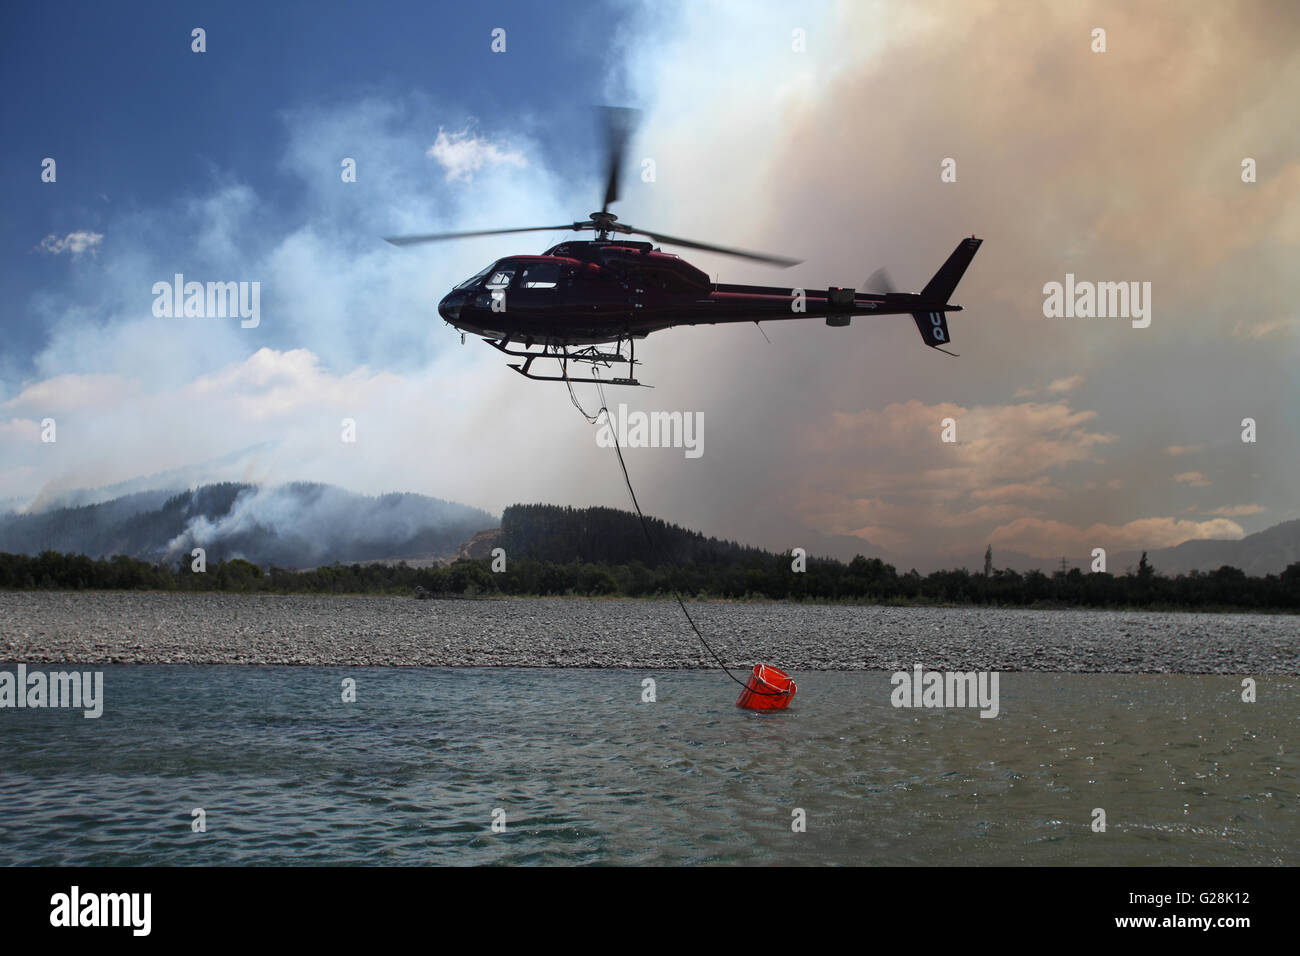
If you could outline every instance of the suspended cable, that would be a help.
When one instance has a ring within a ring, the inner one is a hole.
[[[650,531],[648,523],[639,505],[619,443],[616,429],[611,422],[602,382],[596,381],[597,391],[601,406],[594,415],[588,413],[579,402],[567,373],[567,365],[562,364],[562,374],[573,404],[590,424],[596,425],[602,412],[613,436],[613,445],[626,487],[646,539],[652,550],[657,550],[669,560],[678,571],[685,570],[672,554],[655,540]],[[735,676],[706,640],[688,610],[675,584],[670,581],[670,586],[677,602],[697,638],[725,674],[742,687],[747,687],[746,682]],[[750,692],[757,696],[783,696],[784,692],[762,690],[750,687]],[[593,377],[599,379],[598,369],[593,368]]]

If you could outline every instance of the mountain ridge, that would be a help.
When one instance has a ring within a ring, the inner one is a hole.
[[[499,519],[488,511],[424,495],[397,492],[371,496],[320,483],[300,482],[278,485],[224,482],[179,489],[146,489],[91,503],[48,506],[32,513],[0,512],[0,550],[28,555],[48,550],[99,557],[122,554],[139,559],[177,561],[202,546],[210,560],[239,556],[258,564],[299,570],[331,563],[381,562],[443,565],[464,557],[480,557],[487,541],[548,560],[584,560],[583,535],[602,534],[614,550],[605,555],[616,563],[639,547],[643,536],[633,514],[609,508],[576,508],[552,505],[510,505]],[[647,518],[655,534],[672,538],[676,561],[706,561],[758,551],[778,554],[800,545],[811,558],[825,557],[848,563],[857,554],[893,565],[900,572],[983,568],[984,552],[958,556],[894,553],[851,535],[829,535],[810,530],[779,550],[717,538],[654,518]],[[1300,559],[1300,519],[1291,519],[1236,540],[1192,540],[1171,548],[1148,549],[1148,561],[1158,573],[1171,575],[1233,566],[1252,576],[1276,574]],[[1060,570],[1061,557],[1045,558],[993,547],[993,567],[1021,572]],[[1140,550],[1109,553],[1106,570],[1117,575],[1139,565]],[[533,508],[527,539],[511,533],[511,516],[521,516]],[[1092,556],[1064,556],[1067,567],[1091,571]],[[84,500],[80,493],[64,500]]]
[[[31,554],[47,551],[83,554],[95,558],[120,554],[140,559],[173,563],[189,557],[194,548],[203,548],[208,561],[240,557],[258,564],[294,569],[332,563],[374,561],[391,555],[426,553],[454,556],[462,541],[497,519],[483,510],[427,496],[401,492],[370,496],[319,483],[295,483],[269,486],[226,481],[177,492],[144,491],[92,504],[50,508],[30,514],[0,514],[0,552]]]

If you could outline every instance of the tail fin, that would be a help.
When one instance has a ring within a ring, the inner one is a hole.
[[[937,348],[950,342],[945,313],[941,311],[926,313],[913,311],[912,315],[925,344]]]
[[[973,236],[962,240],[944,264],[935,274],[920,294],[924,299],[936,305],[946,304],[983,241]]]
[[[920,297],[935,307],[935,311],[922,312],[918,311],[911,314],[926,345],[936,348],[951,342],[946,321],[945,306],[983,241],[973,236],[962,241],[921,292]]]

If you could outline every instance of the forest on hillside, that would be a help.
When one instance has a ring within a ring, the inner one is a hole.
[[[791,555],[749,554],[730,563],[649,566],[638,559],[619,565],[576,560],[564,563],[525,557],[507,558],[504,571],[492,571],[493,559],[461,560],[447,567],[415,568],[403,564],[336,564],[305,571],[264,568],[242,559],[222,560],[196,574],[187,560],[171,566],[117,555],[109,560],[47,552],[36,556],[0,554],[0,589],[94,589],[336,594],[422,594],[436,597],[581,596],[665,597],[677,592],[688,598],[750,599],[911,604],[1300,611],[1300,563],[1290,565],[1282,574],[1251,578],[1235,567],[1171,577],[1160,576],[1145,560],[1133,574],[1082,573],[1079,569],[1053,575],[992,569],[988,574],[959,569],[920,575],[915,570],[900,574],[893,566],[860,556],[848,563],[809,558],[804,571],[793,571]]]

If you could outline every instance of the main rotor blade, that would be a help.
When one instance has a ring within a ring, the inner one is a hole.
[[[616,107],[602,107],[601,111],[605,120],[605,128],[607,163],[607,185],[601,212],[608,212],[609,205],[618,199],[621,170],[627,143],[639,119],[640,113],[635,109]]]
[[[397,246],[404,246],[434,241],[472,237],[539,231],[578,230],[582,224],[574,223],[540,227],[529,227],[505,229],[440,233],[391,237],[385,237],[385,241]]]
[[[887,270],[882,267],[873,272],[867,279],[864,285],[864,291],[868,292],[889,294],[898,292]]]
[[[697,242],[648,231],[620,222],[618,231],[640,234],[657,241],[673,245],[719,253],[786,267],[797,265],[803,261],[778,256]]]

